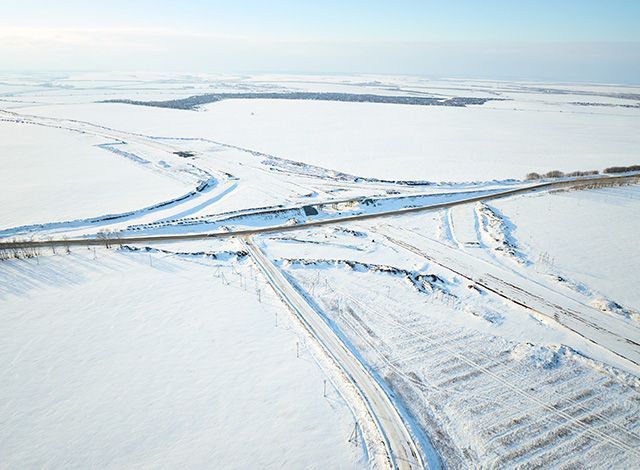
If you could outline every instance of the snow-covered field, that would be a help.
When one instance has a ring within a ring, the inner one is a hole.
[[[4,261],[0,267],[0,361],[3,365],[0,392],[0,466],[7,468],[177,468],[209,468],[213,465],[228,468],[359,468],[365,463],[361,449],[347,441],[355,423],[348,406],[331,385],[323,398],[324,375],[298,326],[248,260],[225,254],[238,246],[208,246],[198,248],[223,254],[220,261],[205,257],[139,252],[77,249],[69,255],[41,256],[39,260]],[[296,358],[296,342],[300,348],[300,358]],[[186,249],[172,244],[171,249]]]
[[[517,304],[497,296],[427,258],[419,256],[384,238],[385,228],[362,223],[345,229],[319,229],[265,239],[265,246],[304,293],[318,304],[319,312],[335,324],[349,346],[362,355],[367,365],[390,387],[417,420],[413,429],[424,432],[448,465],[527,466],[537,467],[567,465],[625,467],[639,462],[640,428],[635,418],[640,411],[640,383],[636,375],[607,365],[624,363],[572,332],[556,327]],[[393,225],[410,225],[417,222],[397,219]]]
[[[24,225],[82,218],[132,210],[180,195],[190,190],[188,185],[143,169],[134,163],[96,146],[105,141],[95,137],[54,128],[0,121],[1,154],[3,170],[0,174],[0,197],[4,203],[0,215],[0,229]]]
[[[90,74],[4,76],[0,84],[0,197],[0,240],[33,240],[27,248],[0,248],[0,467],[360,468],[425,463],[447,467],[579,467],[636,468],[640,463],[640,413],[639,178],[590,180],[579,189],[537,187],[522,180],[527,172],[587,170],[640,163],[640,87],[424,79],[419,77],[257,76]],[[344,93],[353,100],[226,99],[190,110],[99,102],[103,100],[176,100],[203,93]],[[360,95],[494,100],[465,106],[387,104],[356,101]],[[105,246],[84,246],[98,237]]]
[[[559,105],[546,110],[519,108],[519,102],[508,102],[515,108],[505,109],[505,104],[463,108],[362,103],[343,103],[264,100],[229,100],[205,106],[202,112],[139,107],[117,104],[96,104],[38,107],[24,110],[33,114],[91,120],[102,124],[152,135],[205,137],[307,163],[363,176],[387,179],[415,179],[433,181],[476,181],[496,179],[521,178],[532,171],[596,169],[615,164],[629,165],[637,162],[635,150],[640,144],[640,110],[596,113],[580,109],[573,111]]]
[[[640,232],[640,187],[636,185],[578,191],[561,191],[543,194],[533,197],[524,197],[501,200],[493,203],[514,226],[513,237],[525,247],[527,257],[534,262],[539,269],[550,274],[560,276],[567,287],[585,291],[594,305],[604,308],[606,303],[613,301],[634,312],[636,320],[640,322],[640,294],[639,283],[640,250],[637,245]]]
[[[637,164],[637,150],[640,146],[640,110],[637,106],[639,89],[601,86],[565,88],[554,85],[448,81],[430,82],[418,79],[375,81],[366,86],[328,77],[314,82],[298,82],[280,76],[281,82],[259,82],[248,80],[239,91],[275,91],[302,90],[446,97],[457,96],[480,96],[503,100],[463,108],[436,106],[413,106],[389,104],[267,100],[229,100],[203,106],[199,112],[98,103],[93,101],[116,98],[145,99],[132,88],[128,96],[118,84],[116,96],[110,91],[86,90],[85,102],[51,103],[37,92],[28,106],[10,105],[14,112],[86,120],[109,126],[152,135],[207,138],[353,174],[386,179],[416,179],[434,181],[484,181],[494,179],[522,178],[531,171],[545,172],[556,169],[564,171],[599,169],[612,165]],[[229,89],[222,87],[209,89],[198,87],[182,93],[181,97]],[[147,99],[164,100],[175,97],[155,96]],[[622,93],[629,95],[629,99],[619,98]],[[73,90],[65,92],[63,96],[73,95]],[[31,94],[22,94],[21,101]]]

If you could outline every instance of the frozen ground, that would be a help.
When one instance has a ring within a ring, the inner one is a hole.
[[[94,137],[60,129],[0,121],[1,154],[3,170],[0,174],[0,196],[3,206],[0,216],[0,229],[23,225],[81,218],[136,209],[183,194],[191,188],[185,183],[167,178],[141,168],[134,163],[96,146],[104,141]]]
[[[447,465],[516,466],[530,467],[567,465],[629,467],[639,462],[640,429],[636,417],[640,410],[640,384],[631,365],[630,374],[606,364],[613,363],[624,365],[605,350],[600,350],[578,335],[554,326],[524,308],[477,286],[451,271],[382,237],[383,228],[360,223],[349,227],[308,231],[264,239],[269,254],[279,261],[292,280],[368,365],[413,414],[417,431],[424,431]],[[413,225],[421,222],[397,219],[393,225]]]
[[[413,78],[354,80],[327,77],[307,80],[279,77],[281,81],[271,82],[267,76],[238,81],[233,90],[259,92],[298,90],[447,97],[476,96],[503,99],[465,108],[381,104],[262,100],[228,100],[204,106],[200,112],[93,103],[98,100],[120,97],[140,99],[134,82],[124,89],[122,84],[102,89],[82,89],[83,100],[79,100],[76,89],[19,94],[6,100],[30,100],[29,104],[11,103],[11,109],[17,112],[86,120],[126,130],[164,136],[203,137],[353,174],[388,179],[418,179],[434,181],[474,181],[523,177],[530,171],[601,169],[614,164],[636,164],[640,130],[639,92],[637,88],[568,86],[520,83],[457,81],[429,81]],[[231,81],[212,82],[209,88],[203,87],[203,80],[192,80],[194,88],[183,90],[181,97],[231,89]],[[73,96],[71,103],[60,104],[50,101],[50,94],[61,94],[61,99]],[[82,83],[71,80],[70,87],[81,87]],[[154,96],[149,99],[162,100],[176,97]],[[179,79],[175,85],[185,86]]]
[[[361,103],[297,102],[267,100],[231,100],[208,105],[200,112],[149,108],[115,104],[93,104],[28,108],[29,113],[92,120],[106,125],[154,135],[204,137],[254,149],[286,158],[363,176],[390,179],[416,179],[434,181],[475,181],[523,177],[531,171],[590,169],[616,164],[633,164],[636,160],[635,150],[640,144],[635,136],[640,134],[640,110],[623,111],[611,114],[597,114],[580,110],[571,113],[558,104],[547,112],[534,109],[513,109],[493,108],[488,104],[478,107],[459,108]]]
[[[224,253],[237,245],[198,247],[223,253],[220,261],[200,256],[174,256],[162,253],[97,250],[97,260],[92,250],[80,249],[69,255],[43,256],[38,260],[4,261],[0,267],[0,310],[3,316],[0,332],[0,361],[3,365],[0,392],[0,466],[7,468],[126,468],[208,468],[213,464],[226,468],[268,467],[273,468],[360,468],[367,461],[360,448],[347,442],[355,422],[346,404],[330,385],[327,398],[323,398],[323,375],[297,326],[288,320],[290,315],[259,276],[251,277],[251,261]],[[301,357],[296,359],[296,342],[300,342]]]
[[[5,76],[0,82],[0,157],[3,161],[0,238],[48,239],[197,234],[280,226],[295,229],[256,236],[246,245],[235,239],[153,243],[151,249],[101,248],[50,246],[14,251],[0,250],[0,359],[5,365],[0,383],[0,467],[197,467],[346,468],[388,465],[388,449],[419,449],[423,460],[453,467],[637,467],[640,460],[640,335],[638,286],[638,183],[567,191],[540,190],[501,199],[477,200],[430,211],[337,224],[331,219],[478,198],[531,184],[516,180],[531,171],[595,169],[639,163],[640,89],[632,87],[423,79],[416,77],[173,76],[76,74],[68,76]],[[190,111],[97,102],[106,99],[173,100],[202,93],[302,91],[411,96],[500,98],[468,107],[417,106],[325,101],[227,100]],[[300,293],[303,310],[340,339],[320,342],[286,306]],[[336,356],[373,378],[366,390],[382,389],[374,403],[346,376]],[[285,287],[257,273],[258,247]],[[394,425],[392,444],[376,414],[381,404]],[[295,226],[315,220],[331,224],[302,229]]]
[[[640,219],[634,214],[640,214],[640,187],[636,185],[580,191],[559,191],[536,196],[507,199],[493,203],[514,226],[513,237],[525,247],[526,256],[536,264],[540,270],[562,277],[566,286],[574,289],[588,291],[596,305],[607,298],[635,311],[636,320],[640,321],[640,291],[637,287],[639,282],[640,250],[636,245],[640,229]]]

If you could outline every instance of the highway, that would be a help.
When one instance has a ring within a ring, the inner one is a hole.
[[[142,243],[167,242],[198,240],[210,238],[226,238],[259,234],[292,231],[321,226],[338,224],[373,219],[393,217],[413,213],[449,208],[457,205],[490,200],[510,196],[544,190],[568,188],[599,184],[616,184],[630,180],[639,180],[640,174],[618,176],[604,176],[589,178],[577,178],[542,182],[505,190],[494,193],[471,197],[449,202],[431,204],[423,206],[403,208],[388,211],[345,216],[338,216],[327,219],[317,220],[310,220],[302,223],[291,225],[281,225],[215,232],[181,234],[153,235],[122,237],[117,236],[84,238],[39,240],[12,240],[0,241],[0,249],[63,247],[104,245],[102,246]]]
[[[311,334],[322,346],[338,367],[340,367],[359,392],[380,432],[386,448],[390,467],[401,469],[419,469],[424,467],[418,448],[405,424],[393,403],[375,379],[322,318],[308,303],[304,298],[291,284],[282,273],[253,242],[249,236],[241,239],[248,252],[261,270],[274,290],[301,320]]]

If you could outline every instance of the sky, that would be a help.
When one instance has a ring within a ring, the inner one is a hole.
[[[245,0],[151,0],[95,2],[87,0],[0,0],[0,69],[7,71],[57,71],[72,70],[186,72],[261,72],[417,74],[438,77],[587,81],[640,84],[640,1],[634,0],[440,0],[381,0],[267,1]]]

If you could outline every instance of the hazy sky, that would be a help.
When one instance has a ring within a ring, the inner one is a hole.
[[[334,0],[315,1],[197,0],[170,1],[164,0],[115,0],[100,2],[88,0],[0,0],[0,68],[7,71],[40,70],[135,70],[195,72],[244,72],[389,73],[488,78],[521,78],[640,83],[640,0],[440,0],[398,0],[394,1]]]

